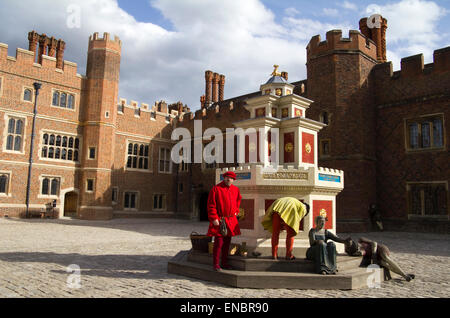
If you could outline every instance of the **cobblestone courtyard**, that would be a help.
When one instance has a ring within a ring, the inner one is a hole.
[[[392,255],[406,272],[416,274],[416,279],[408,283],[393,273],[393,280],[382,284],[381,288],[363,289],[348,291],[327,291],[276,289],[263,290],[243,289],[235,289],[220,285],[168,274],[167,263],[177,252],[191,248],[189,234],[193,231],[205,234],[208,224],[181,220],[153,219],[118,219],[98,222],[75,220],[34,220],[0,219],[0,297],[206,297],[218,295],[222,297],[414,297],[450,297],[450,235],[414,233],[365,233],[364,236],[385,244],[390,248]],[[81,270],[81,288],[69,288],[67,282],[74,273],[66,271],[71,264],[77,264]],[[361,235],[353,232],[352,237],[356,238]]]

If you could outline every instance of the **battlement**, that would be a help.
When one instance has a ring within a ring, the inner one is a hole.
[[[419,54],[407,57],[401,59],[401,70],[393,73],[393,66],[391,62],[384,63],[376,65],[373,71],[378,80],[409,78],[419,77],[423,75],[435,74],[450,71],[450,47],[435,50],[433,56],[433,63],[431,63],[424,65],[424,59],[423,54]]]
[[[120,53],[121,49],[122,43],[119,37],[115,35],[113,40],[110,35],[110,34],[106,32],[104,33],[102,38],[99,37],[99,33],[95,32],[94,34],[89,37],[89,46],[88,50],[103,48],[111,49]]]
[[[132,100],[128,103],[126,99],[120,97],[118,107],[118,114],[128,116],[132,116],[142,118],[147,118],[152,120],[156,120],[157,116],[163,117],[167,120],[170,116],[170,121],[175,117],[179,116],[179,112],[173,109],[168,112],[167,104],[163,101],[159,101],[155,102],[152,106],[146,103],[140,103],[136,101]],[[163,106],[166,105],[166,107]]]
[[[72,76],[83,77],[77,73],[77,64],[73,62],[63,60],[62,63],[63,64],[62,68],[58,68],[58,59],[54,57],[43,55],[41,57],[41,63],[35,63],[35,53],[25,49],[17,48],[15,57],[8,56],[8,45],[0,42],[0,64],[3,64],[13,69],[17,68],[16,74],[23,74],[28,73],[33,74],[37,71],[35,69],[53,71],[57,73],[64,74],[64,77],[70,77]]]
[[[309,60],[331,52],[342,51],[357,51],[362,53],[375,60],[377,60],[377,48],[375,42],[365,36],[356,30],[349,30],[349,38],[342,38],[342,30],[331,30],[326,33],[326,40],[321,42],[321,36],[319,35],[314,36],[310,41],[307,47],[307,60]]]
[[[211,106],[207,108],[203,108],[198,110],[194,112],[190,112],[184,113],[181,117],[181,114],[179,117],[180,121],[186,122],[192,120],[202,120],[210,118],[212,118],[212,116],[217,116],[224,115],[229,112],[233,111],[235,109],[234,104],[232,101],[231,102],[219,104],[214,104]]]

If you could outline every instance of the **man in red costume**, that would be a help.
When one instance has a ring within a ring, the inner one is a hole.
[[[229,171],[223,175],[224,180],[212,188],[209,194],[207,205],[208,212],[208,216],[210,223],[207,235],[210,236],[214,236],[213,261],[213,267],[215,271],[219,271],[222,269],[232,269],[228,263],[228,256],[232,236],[240,235],[240,229],[238,224],[237,215],[239,212],[239,207],[242,199],[239,188],[231,184],[236,180],[236,173]],[[227,235],[223,236],[220,232],[220,221],[224,218],[227,229]],[[221,264],[221,268],[219,265],[220,254],[222,251]]]

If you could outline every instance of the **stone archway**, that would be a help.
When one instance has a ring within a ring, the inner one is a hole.
[[[73,191],[71,192],[67,192],[64,197],[64,217],[77,217],[78,203],[78,193],[77,193]]]

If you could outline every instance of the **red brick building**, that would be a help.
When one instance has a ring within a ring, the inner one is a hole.
[[[205,219],[205,197],[215,181],[215,168],[226,164],[174,164],[170,159],[170,151],[175,142],[170,139],[174,127],[184,127],[194,133],[194,120],[202,120],[203,131],[210,127],[217,127],[224,132],[235,122],[249,118],[249,113],[243,106],[248,98],[258,95],[259,91],[224,100],[225,76],[209,71],[205,73],[205,95],[201,97],[201,109],[193,113],[180,102],[170,105],[160,101],[151,106],[118,98],[121,43],[117,37],[112,40],[106,32],[102,39],[95,33],[89,40],[86,76],[78,75],[76,64],[63,60],[65,45],[63,41],[29,32],[29,50],[17,49],[16,58],[7,56],[7,46],[0,43],[0,145],[0,216],[24,216],[25,210],[34,100],[33,82],[43,83],[38,96],[30,190],[29,214],[37,213],[45,209],[47,203],[56,200],[56,215],[61,216],[74,216],[85,219],[109,219],[115,217],[140,217],[161,216]],[[386,61],[385,41],[387,21],[383,20],[380,29],[368,29],[364,19],[360,23],[360,31],[350,31],[349,38],[343,38],[340,30],[329,31],[324,42],[316,35],[307,46],[307,79],[293,83],[294,93],[314,101],[307,113],[308,118],[328,124],[319,134],[319,166],[345,170],[345,190],[337,196],[337,231],[364,231],[370,229],[368,204],[378,203],[386,229],[413,229],[448,232],[450,210],[448,185],[450,177],[448,142],[450,99],[450,48],[435,50],[433,63],[424,65],[422,55],[402,59],[401,71],[393,72],[391,63]],[[282,76],[287,82],[289,73],[283,72]]]

